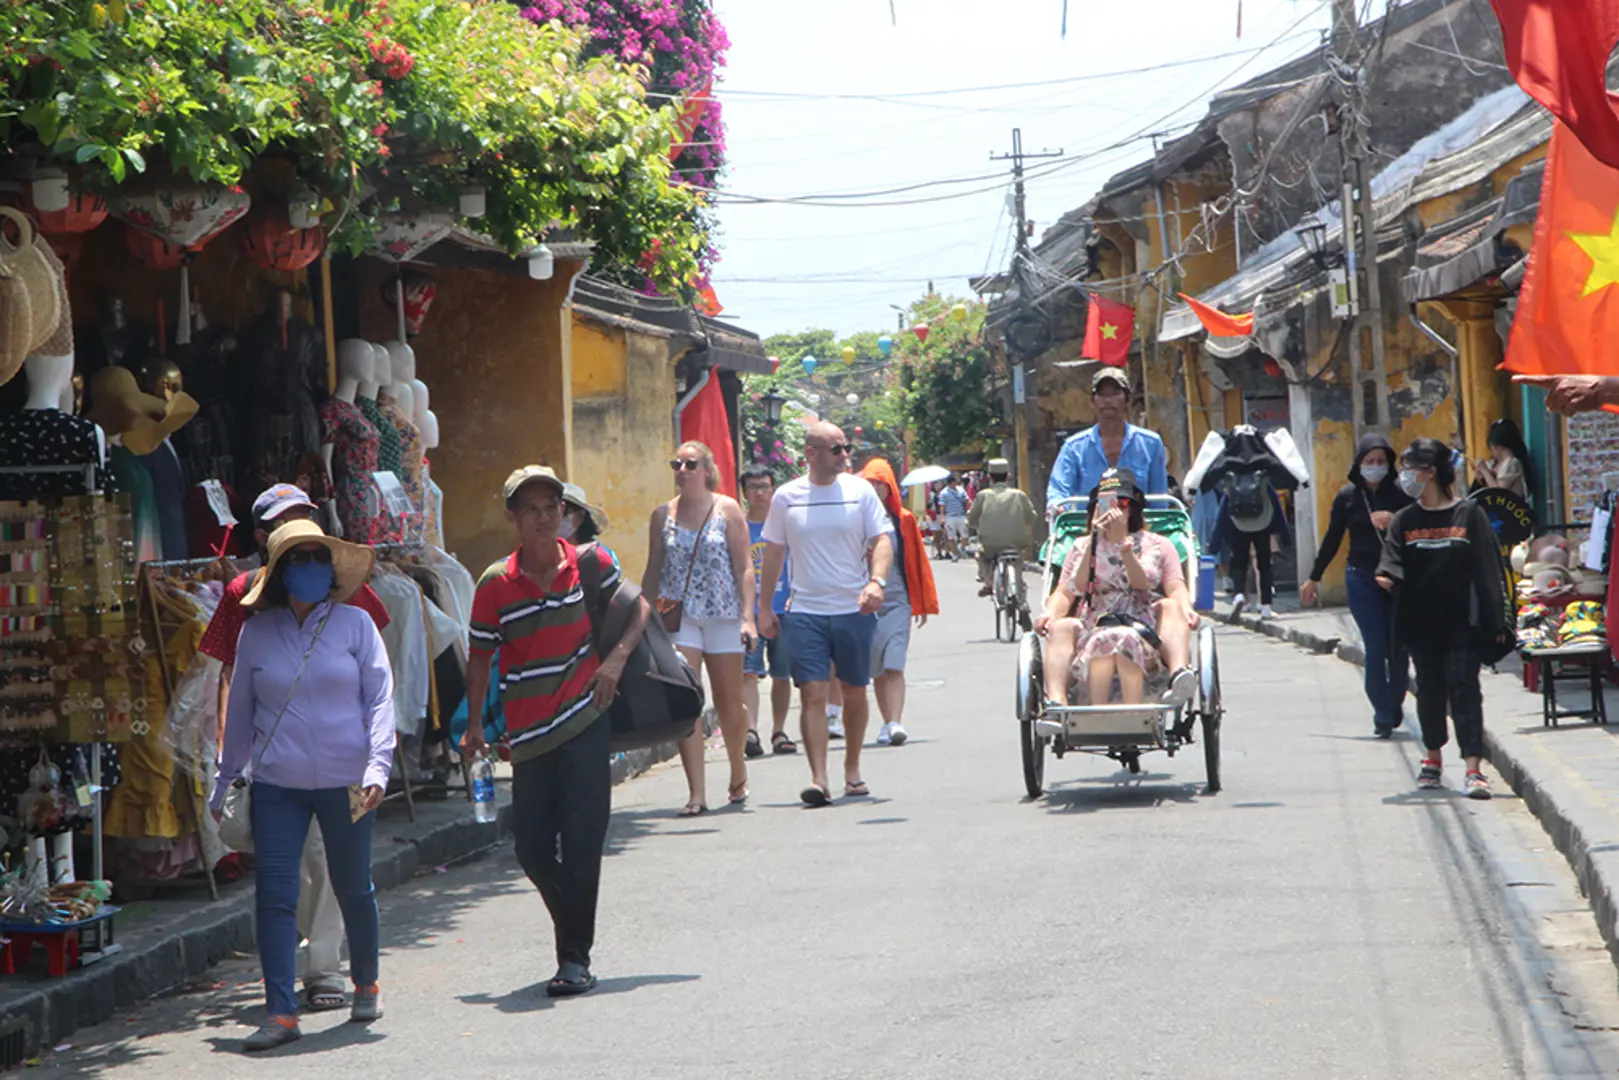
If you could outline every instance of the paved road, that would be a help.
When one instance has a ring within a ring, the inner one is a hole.
[[[1354,668],[1235,630],[1220,633],[1228,703],[1225,792],[1201,796],[1201,756],[1153,757],[1138,778],[1092,758],[1051,764],[1047,799],[1024,800],[1011,709],[1012,648],[989,641],[991,622],[964,565],[939,567],[947,616],[913,638],[910,746],[871,752],[865,772],[876,796],[813,812],[797,807],[802,759],[766,759],[756,771],[752,808],[683,822],[671,816],[685,794],[678,768],[663,768],[618,790],[601,923],[596,996],[553,1005],[539,991],[551,972],[546,915],[505,848],[384,897],[386,1019],[368,1031],[317,1017],[274,1064],[235,1054],[260,1001],[251,961],[224,964],[216,986],[191,987],[78,1037],[34,1075],[92,1077],[431,1075],[491,1077],[1204,1077],[1611,1076],[1619,1072],[1619,1001],[1613,969],[1564,865],[1516,798],[1484,803],[1413,790],[1416,744],[1373,742]]]

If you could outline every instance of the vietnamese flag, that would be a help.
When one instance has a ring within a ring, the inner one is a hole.
[[[1179,297],[1186,302],[1210,336],[1225,337],[1244,337],[1253,335],[1254,317],[1253,312],[1233,315],[1222,312],[1183,293],[1178,293]]]
[[[1619,38],[1619,0],[1491,0],[1502,28],[1504,51],[1508,67],[1523,90],[1562,121],[1597,159],[1619,169],[1619,97],[1606,91],[1606,64]]]
[[[1613,359],[1613,342],[1619,339],[1619,171],[1598,161],[1560,120],[1554,124],[1543,181],[1540,205],[1527,271],[1521,289],[1504,368],[1520,374],[1617,374],[1619,370]]]
[[[732,435],[733,428],[718,375],[714,373],[688,404],[680,416],[681,440],[702,442],[712,451],[719,473],[719,492],[733,498],[737,497],[736,476],[736,453]]]
[[[1100,361],[1107,366],[1126,367],[1133,330],[1135,311],[1129,306],[1105,299],[1093,294],[1087,294],[1088,310],[1086,330],[1080,358]]]

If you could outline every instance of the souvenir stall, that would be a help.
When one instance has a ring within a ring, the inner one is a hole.
[[[1608,723],[1603,691],[1612,670],[1612,653],[1608,634],[1609,584],[1616,499],[1614,491],[1603,494],[1589,523],[1558,526],[1559,531],[1527,539],[1527,509],[1522,516],[1523,538],[1511,548],[1510,565],[1515,584],[1517,650],[1523,662],[1525,687],[1542,695],[1543,725],[1555,727],[1564,719],[1589,719],[1598,724]],[[1512,542],[1516,518],[1499,510],[1499,498],[1485,506],[1499,534]],[[1565,702],[1568,692],[1580,695],[1573,707]],[[1498,489],[1487,489],[1486,496],[1511,495]],[[1590,538],[1579,543],[1568,536],[1586,533]]]

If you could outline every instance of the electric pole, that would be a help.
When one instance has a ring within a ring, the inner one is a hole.
[[[1346,265],[1353,311],[1350,332],[1351,396],[1356,436],[1362,434],[1367,426],[1366,393],[1369,384],[1373,393],[1375,425],[1386,434],[1390,428],[1390,421],[1374,200],[1372,194],[1362,79],[1366,72],[1366,56],[1354,57],[1359,29],[1354,0],[1333,0],[1332,46],[1329,61],[1342,93],[1339,130],[1343,178],[1340,204]],[[1366,336],[1370,339],[1370,365],[1367,360]]]
[[[1011,276],[1018,289],[1020,305],[1028,305],[1031,297],[1031,284],[1026,265],[1030,256],[1029,231],[1027,218],[1024,161],[1062,157],[1062,150],[1026,153],[1023,149],[1020,127],[1012,130],[1012,150],[1010,154],[991,155],[990,161],[1010,161],[1012,165],[1016,237]],[[1023,488],[1033,496],[1037,482],[1038,453],[1035,446],[1038,414],[1034,357],[1023,357],[1020,353],[1017,366],[1012,372],[1014,392],[1021,372],[1024,391],[1024,410],[1020,416],[1014,394],[1013,411],[1015,437],[1018,448],[1018,476]]]

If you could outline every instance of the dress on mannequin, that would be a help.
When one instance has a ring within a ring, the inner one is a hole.
[[[368,422],[373,426],[379,437],[376,470],[400,475],[402,446],[399,431],[383,413],[376,398],[359,396],[354,403]]]
[[[338,517],[347,540],[357,543],[373,543],[380,539],[384,523],[380,513],[380,503],[372,473],[379,469],[379,452],[381,437],[377,427],[366,417],[358,405],[334,396],[323,402],[319,409],[323,432],[321,442],[333,445],[331,469]]]
[[[95,482],[102,491],[117,491],[106,464],[103,449],[103,436],[93,421],[62,412],[58,406],[71,382],[73,358],[33,356],[24,361],[30,397],[22,410],[0,419],[0,468],[96,465]],[[85,494],[85,474],[78,472],[40,474],[0,474],[0,500],[14,501]]]
[[[163,559],[184,559],[190,556],[186,511],[187,499],[185,470],[179,456],[169,439],[165,440],[153,453],[135,459],[149,476],[158,518]]]
[[[379,410],[384,418],[397,432],[400,445],[400,465],[397,471],[413,509],[407,520],[402,523],[402,540],[417,540],[421,537],[426,490],[422,482],[423,440],[418,426],[408,418],[395,401],[382,393],[378,399]]]

